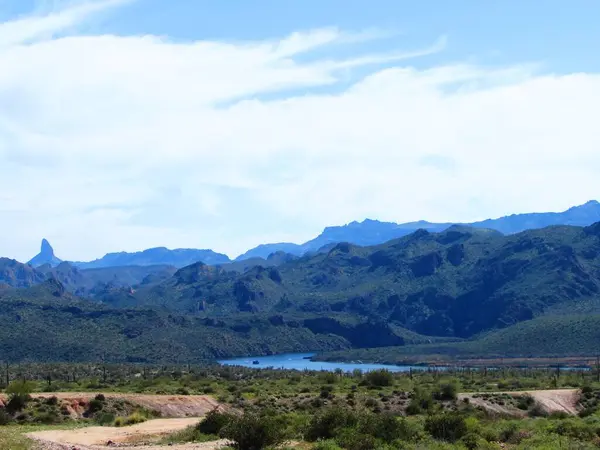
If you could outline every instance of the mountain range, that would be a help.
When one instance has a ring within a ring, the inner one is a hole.
[[[451,223],[435,223],[420,221],[400,224],[367,219],[362,222],[355,222],[342,226],[327,227],[319,236],[303,244],[285,243],[262,244],[240,255],[233,261],[226,255],[209,250],[153,248],[139,252],[130,253],[126,252],[110,253],[99,259],[88,262],[76,262],[70,263],[81,269],[104,268],[108,267],[166,265],[181,268],[197,262],[202,262],[209,265],[222,265],[251,260],[237,265],[237,269],[254,265],[273,265],[268,261],[271,254],[302,256],[306,254],[329,250],[335,243],[346,242],[361,246],[377,245],[412,233],[420,229],[425,229],[432,232],[440,232],[455,224]],[[600,220],[600,203],[594,200],[561,212],[516,214],[499,218],[464,224],[471,227],[493,229],[505,234],[514,234],[525,230],[542,228],[553,225],[587,226]],[[28,263],[34,267],[49,264],[54,267],[60,263],[48,241],[44,238],[40,253]]]
[[[403,223],[383,222],[367,219],[361,222],[352,222],[346,225],[328,227],[317,237],[303,244],[281,243],[260,245],[239,256],[237,260],[246,259],[252,257],[266,258],[271,252],[280,251],[300,256],[310,252],[315,252],[334,243],[346,242],[362,246],[377,245],[412,233],[420,229],[436,232],[442,231],[453,225],[459,224],[479,228],[484,228],[496,230],[504,234],[512,234],[531,229],[538,229],[553,225],[564,225],[587,226],[600,220],[600,205],[598,201],[592,200],[582,205],[573,207],[563,212],[555,212],[516,214],[495,219],[488,219],[481,221],[469,223],[434,223],[422,220],[414,222]]]
[[[600,222],[584,227],[559,225],[507,235],[491,229],[453,225],[439,233],[423,229],[378,245],[362,247],[348,243],[336,243],[328,250],[296,257],[282,257],[270,266],[259,265],[238,271],[197,262],[182,268],[160,266],[81,269],[64,262],[55,268],[48,265],[37,268],[5,259],[0,264],[0,351],[12,359],[41,358],[60,360],[85,360],[105,353],[112,360],[155,362],[280,352],[395,347],[408,352],[412,345],[426,344],[449,350],[510,355],[520,352],[538,355],[584,353],[600,346],[600,333],[580,329],[586,324],[600,322]],[[549,339],[530,339],[522,349],[515,345],[520,336],[533,336],[537,331]]]

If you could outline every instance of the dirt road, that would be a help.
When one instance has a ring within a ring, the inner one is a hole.
[[[214,450],[224,446],[225,441],[219,441],[197,444],[174,445],[166,447],[148,444],[157,441],[162,437],[182,430],[199,422],[205,414],[221,405],[212,397],[197,395],[161,395],[104,393],[105,398],[122,399],[151,410],[160,412],[162,418],[127,427],[116,428],[112,427],[91,427],[72,430],[55,430],[31,433],[27,436],[37,442],[37,448],[41,450],[85,450],[108,449],[125,446],[141,450],[169,449],[182,450]],[[45,393],[32,395],[38,398],[45,398],[56,397],[68,406],[74,415],[81,414],[97,393],[68,393]],[[112,446],[105,445],[110,441]]]
[[[54,430],[29,433],[27,436],[38,443],[38,448],[45,450],[69,450],[108,449],[125,446],[139,450],[169,449],[188,450],[214,450],[225,445],[226,441],[218,441],[199,444],[190,444],[174,445],[169,447],[154,445],[140,445],[130,446],[144,441],[148,442],[169,434],[182,430],[199,422],[200,418],[179,418],[177,419],[161,419],[153,420],[132,426],[119,428],[107,427],[91,427],[72,430]],[[109,441],[113,444],[108,446]]]
[[[575,389],[557,389],[555,390],[521,391],[503,392],[485,392],[479,393],[492,395],[499,394],[505,394],[516,397],[526,395],[530,395],[547,413],[562,412],[575,416],[578,412],[577,406],[579,399],[579,390]],[[463,394],[459,394],[459,400],[467,398],[471,404],[482,407],[491,412],[502,414],[517,416],[524,416],[526,413],[516,408],[490,402],[480,397],[474,397],[475,393],[467,393]]]
[[[29,436],[38,440],[47,441],[63,444],[82,445],[86,446],[95,445],[102,445],[110,441],[117,443],[124,443],[128,441],[135,440],[145,436],[160,436],[179,431],[200,422],[198,418],[180,418],[178,419],[158,419],[127,427],[116,428],[114,427],[91,427],[72,430],[56,430],[36,432],[30,434]]]

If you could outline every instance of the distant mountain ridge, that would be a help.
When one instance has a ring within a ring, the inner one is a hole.
[[[513,234],[527,230],[538,229],[553,225],[587,226],[600,221],[600,202],[593,200],[562,212],[530,213],[513,215],[470,223],[459,224],[453,223],[435,223],[422,220],[400,224],[369,219],[359,222],[355,221],[346,225],[326,227],[320,235],[302,244],[288,243],[274,243],[262,244],[249,250],[232,261],[227,255],[208,249],[169,249],[162,247],[153,248],[138,252],[128,252],[110,253],[99,259],[88,262],[73,262],[72,265],[81,269],[90,269],[114,267],[166,265],[181,268],[200,262],[209,265],[229,265],[229,270],[244,271],[251,265],[274,266],[280,260],[292,257],[298,257],[322,251],[329,251],[336,243],[345,242],[364,247],[377,245],[406,236],[420,229],[432,232],[441,232],[453,225],[463,225],[478,228],[492,229],[504,234]],[[63,262],[54,255],[54,251],[45,238],[40,253],[28,263],[34,267],[39,267],[48,263],[52,268]],[[279,255],[274,262],[272,255]]]
[[[131,267],[92,269],[77,269],[65,262],[54,269],[48,264],[39,269],[0,258],[0,353],[10,360],[93,361],[105,353],[107,360],[137,362],[186,361],[244,355],[349,349],[398,347],[413,344],[446,344],[446,355],[456,351],[480,355],[558,355],[589,354],[599,347],[600,337],[594,328],[600,321],[600,221],[587,227],[555,226],[508,235],[489,229],[454,225],[436,234],[423,229],[386,243],[365,247],[347,243],[327,244],[328,250],[293,259],[282,253],[270,258],[275,267],[253,266],[242,273],[199,262],[178,270],[171,267]],[[40,283],[40,271],[47,278]]]
[[[515,214],[495,219],[491,219],[470,223],[434,223],[426,221],[420,221],[404,223],[384,222],[368,219],[361,222],[352,222],[346,225],[327,227],[319,236],[302,244],[283,243],[275,244],[263,244],[247,251],[235,259],[239,261],[253,257],[267,258],[270,253],[281,251],[298,256],[317,251],[326,246],[341,242],[347,242],[355,245],[364,246],[376,245],[411,234],[419,229],[424,229],[431,232],[441,232],[453,225],[464,225],[477,228],[484,228],[496,230],[504,234],[513,234],[527,230],[538,229],[553,225],[588,226],[600,220],[600,203],[594,199],[582,205],[572,207],[562,212],[554,212]]]
[[[173,266],[179,268],[187,266],[198,262],[202,262],[209,265],[218,265],[230,263],[231,261],[227,255],[221,254],[208,249],[176,249],[172,250],[162,247],[158,247],[138,252],[130,253],[126,252],[110,253],[99,259],[89,262],[78,262],[72,263],[78,267],[84,269],[129,266],[142,266],[165,265]]]

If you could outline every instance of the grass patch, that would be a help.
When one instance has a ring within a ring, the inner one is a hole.
[[[220,439],[218,435],[213,435],[205,434],[200,431],[197,426],[190,426],[190,427],[165,437],[159,441],[159,444],[164,445],[184,443],[193,442],[205,442],[214,441]]]

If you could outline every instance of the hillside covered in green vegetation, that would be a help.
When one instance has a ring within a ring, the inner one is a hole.
[[[254,266],[242,273],[222,267],[198,263],[177,270],[164,266],[80,270],[66,264],[36,269],[3,259],[5,287],[0,289],[2,328],[0,332],[0,348],[13,359],[80,360],[106,354],[114,360],[181,360],[270,353],[392,347],[402,347],[402,351],[432,355],[440,347],[447,354],[542,355],[595,353],[599,338],[593,333],[595,314],[600,314],[600,223],[584,228],[563,225],[506,236],[491,230],[455,226],[436,234],[423,230],[376,247],[359,247],[343,243],[321,253],[294,259],[281,255],[275,266]]]

